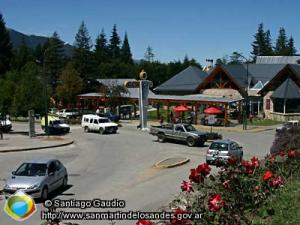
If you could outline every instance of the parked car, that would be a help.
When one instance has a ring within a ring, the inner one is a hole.
[[[110,121],[109,119],[105,117],[101,117],[97,115],[83,115],[82,120],[81,126],[83,127],[85,132],[92,132],[90,131],[99,132],[100,134],[109,133],[117,133],[118,128],[118,124],[115,123]]]
[[[114,114],[110,112],[105,112],[107,113],[98,113],[97,115],[101,117],[105,117],[112,121],[113,122],[117,122],[121,119],[120,118],[119,116]]]
[[[150,129],[150,134],[157,136],[159,142],[163,142],[167,140],[175,140],[184,142],[190,147],[194,146],[199,143],[200,147],[204,145],[205,141],[207,141],[207,137],[206,133],[196,130],[194,126],[187,124],[182,123],[180,124],[164,124],[160,126],[152,126]]]
[[[1,116],[0,114],[0,121],[2,129],[2,132],[8,132],[12,130],[12,124],[8,116]]]
[[[218,140],[213,142],[212,142],[207,152],[206,157],[206,161],[208,164],[227,163],[228,159],[232,157],[240,161],[242,160],[243,156],[243,149],[237,142],[230,140]]]
[[[78,110],[76,109],[63,109],[58,111],[57,110],[56,114],[61,117],[69,119],[72,118],[76,118],[80,116],[80,114]]]
[[[48,133],[51,134],[62,134],[69,133],[70,131],[70,126],[63,122],[58,116],[52,115],[48,115]],[[42,117],[41,122],[41,126],[44,131],[45,129],[45,117]]]
[[[61,187],[66,187],[68,182],[68,175],[67,170],[63,164],[59,160],[53,159],[46,159],[44,160],[35,160],[27,161],[23,163],[19,166],[17,170],[12,172],[12,176],[7,179],[4,188],[3,192],[5,197],[7,198],[11,195],[20,190],[34,198],[39,198],[43,200],[47,199],[49,194],[55,190]]]
[[[290,121],[289,121],[280,126],[276,128],[276,132],[280,131],[284,129],[290,129],[292,127],[296,126],[300,126],[300,121],[298,120],[292,120]]]

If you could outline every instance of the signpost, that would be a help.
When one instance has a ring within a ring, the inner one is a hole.
[[[124,83],[125,87],[130,88],[139,88],[139,101],[140,121],[140,126],[141,130],[147,130],[147,126],[148,112],[147,114],[148,108],[148,100],[149,88],[153,86],[153,84],[151,81],[147,80],[147,75],[145,71],[143,70],[142,70],[139,75],[139,79],[141,80],[133,81],[127,81]]]
[[[214,123],[215,125],[216,120],[215,115],[209,115],[208,118],[208,125],[211,125],[211,129],[210,133],[212,133],[212,127]]]

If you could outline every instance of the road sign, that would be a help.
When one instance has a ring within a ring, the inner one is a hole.
[[[209,125],[213,125],[216,121],[215,115],[209,115],[208,118],[208,123]]]
[[[139,81],[125,81],[124,84],[125,87],[128,88],[139,88]]]

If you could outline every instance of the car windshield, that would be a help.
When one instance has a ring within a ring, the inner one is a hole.
[[[45,176],[46,174],[47,164],[35,163],[23,163],[17,170],[14,175],[19,176]]]
[[[109,123],[111,121],[108,119],[99,119],[99,123]]]
[[[191,125],[184,125],[185,128],[187,132],[196,131],[196,129]]]
[[[210,147],[210,149],[214,150],[218,150],[222,151],[224,150],[228,150],[228,144],[224,143],[214,142],[216,143],[212,143]]]

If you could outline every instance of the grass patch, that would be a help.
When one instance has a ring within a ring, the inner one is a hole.
[[[259,119],[255,118],[251,120],[253,121],[251,123],[250,120],[247,121],[249,125],[262,126],[270,126],[275,125],[282,124],[282,122],[269,119]]]
[[[265,205],[259,209],[259,213],[260,218],[256,218],[252,223],[254,225],[280,225],[285,224],[294,225],[298,225],[300,220],[300,171],[298,168],[298,171],[286,181],[285,186],[275,192],[278,192],[272,196],[270,196]]]

